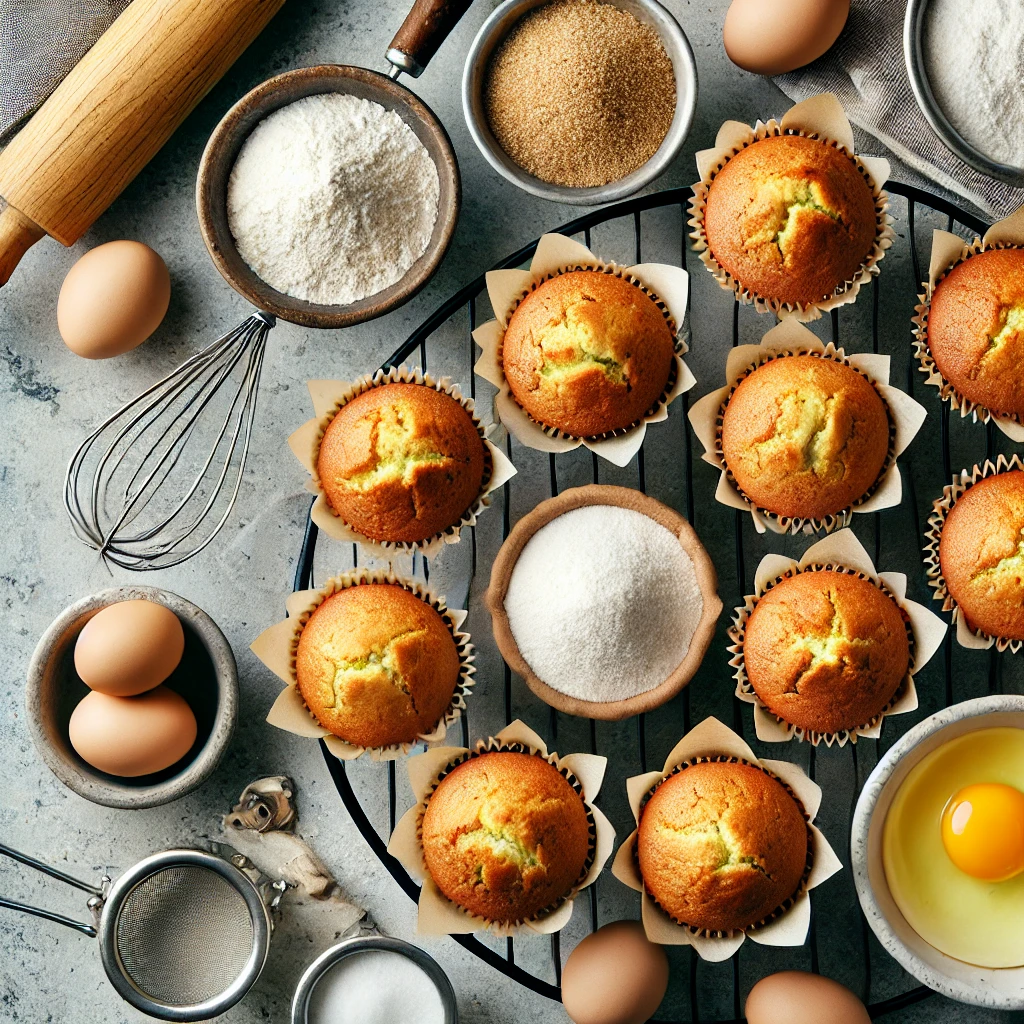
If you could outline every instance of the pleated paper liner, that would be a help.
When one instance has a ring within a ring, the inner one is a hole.
[[[425,557],[433,557],[447,544],[458,543],[463,529],[474,525],[483,509],[489,505],[489,495],[517,473],[515,468],[505,455],[487,438],[487,432],[476,415],[473,400],[462,395],[460,389],[446,377],[436,379],[418,369],[409,370],[405,365],[362,377],[354,382],[320,380],[307,382],[316,415],[289,437],[289,447],[311,476],[306,488],[317,496],[310,514],[313,521],[323,533],[338,541],[361,544],[370,556],[388,560],[400,555],[418,552]],[[485,471],[480,494],[458,523],[429,538],[413,542],[376,541],[359,532],[335,512],[322,488],[317,469],[321,441],[328,426],[344,405],[370,389],[392,383],[416,383],[448,395],[458,402],[469,413],[485,447]]]
[[[474,368],[476,374],[497,388],[495,416],[521,444],[538,451],[557,453],[572,451],[582,445],[619,467],[627,465],[642,445],[648,425],[666,420],[670,403],[694,386],[695,379],[681,357],[688,349],[681,333],[688,302],[688,275],[684,269],[664,264],[641,264],[625,268],[600,260],[585,246],[565,236],[553,233],[541,236],[529,270],[493,270],[486,275],[488,294],[496,318],[475,329],[472,335],[482,352]],[[639,288],[656,303],[673,332],[676,352],[672,373],[662,395],[652,409],[631,426],[594,437],[573,437],[534,419],[515,399],[503,372],[501,347],[509,319],[522,300],[545,281],[560,274],[580,270],[593,270],[621,277]]]
[[[880,158],[860,156],[855,153],[852,127],[837,97],[831,93],[822,93],[792,106],[779,121],[758,122],[752,127],[738,121],[726,121],[719,129],[714,147],[696,153],[699,181],[692,187],[694,195],[689,204],[691,236],[700,259],[724,289],[732,292],[740,302],[754,305],[759,313],[772,312],[782,318],[791,317],[804,322],[818,319],[823,313],[855,301],[861,287],[879,272],[879,264],[893,240],[892,218],[888,215],[888,196],[883,187],[890,174],[889,161]],[[707,196],[713,180],[729,160],[748,145],[767,137],[794,134],[816,139],[843,152],[853,160],[871,188],[875,203],[876,231],[873,247],[854,277],[840,285],[830,298],[810,304],[785,303],[750,291],[726,271],[715,259],[709,247],[704,225]]]
[[[1009,217],[993,224],[982,238],[975,237],[970,243],[950,232],[939,230],[933,232],[928,281],[924,282],[913,320],[914,348],[921,370],[926,376],[926,383],[938,388],[941,399],[950,403],[952,410],[959,410],[962,419],[971,416],[975,422],[987,423],[991,421],[1008,437],[1015,442],[1024,442],[1024,424],[1020,415],[994,412],[970,400],[942,375],[932,356],[928,342],[928,319],[935,286],[958,265],[985,251],[1008,248],[1024,248],[1024,206]]]
[[[444,740],[449,726],[461,717],[467,697],[475,682],[474,648],[469,634],[460,630],[467,617],[467,611],[449,609],[442,597],[438,597],[418,581],[397,576],[392,572],[357,569],[330,579],[320,588],[295,592],[286,598],[287,617],[263,632],[249,647],[257,657],[287,685],[277,698],[267,718],[269,724],[300,736],[324,741],[333,754],[343,760],[351,760],[367,754],[374,760],[392,760],[409,753],[418,743],[435,744]],[[460,665],[459,678],[448,709],[430,732],[418,735],[415,741],[384,747],[368,748],[349,743],[324,728],[304,701],[297,685],[296,670],[296,653],[301,633],[312,614],[326,599],[338,591],[364,584],[387,584],[400,586],[433,607],[444,620],[456,644]]]
[[[639,871],[635,849],[637,836],[636,830],[621,844],[613,862],[612,872],[621,882],[641,893],[642,919],[647,936],[651,941],[666,945],[691,945],[704,960],[719,962],[732,956],[748,936],[760,944],[772,946],[799,946],[805,942],[810,922],[810,891],[840,870],[842,866],[826,839],[813,823],[821,802],[822,790],[799,767],[788,762],[758,759],[741,737],[711,716],[691,730],[670,753],[661,771],[649,772],[626,780],[629,802],[638,826],[644,802],[658,786],[681,767],[702,760],[727,760],[743,762],[762,769],[779,780],[796,798],[804,813],[810,835],[809,865],[800,890],[769,917],[743,930],[730,933],[715,933],[678,923],[662,910],[646,891]]]
[[[731,665],[735,670],[736,698],[753,705],[755,733],[762,742],[784,742],[794,738],[811,743],[844,746],[848,741],[856,744],[858,737],[879,738],[884,717],[913,711],[919,706],[914,677],[934,655],[946,632],[946,623],[923,606],[906,598],[907,578],[903,573],[878,572],[866,551],[851,530],[845,529],[828,536],[809,547],[799,560],[776,554],[768,554],[761,560],[755,575],[755,593],[744,597],[744,604],[734,610],[733,623],[729,630]],[[822,733],[795,726],[770,711],[761,701],[747,678],[743,649],[747,619],[762,596],[781,580],[803,572],[823,569],[847,573],[872,582],[897,604],[903,614],[910,642],[910,661],[906,675],[890,702],[869,721],[839,732]]]
[[[889,385],[890,358],[885,355],[862,353],[848,355],[830,343],[826,344],[800,323],[791,318],[782,321],[765,335],[759,345],[741,345],[730,349],[726,366],[726,386],[706,395],[691,407],[689,419],[705,450],[703,459],[721,471],[715,498],[724,505],[750,512],[757,532],[794,533],[830,532],[848,524],[854,512],[867,513],[898,505],[902,498],[902,485],[897,460],[916,435],[926,416],[926,410],[903,391]],[[808,354],[841,362],[858,371],[875,387],[887,408],[890,424],[889,451],[881,473],[873,487],[846,509],[824,518],[784,517],[756,505],[741,492],[725,463],[721,447],[721,428],[725,405],[741,380],[765,362],[782,357]]]
[[[949,592],[941,569],[939,550],[942,531],[949,512],[955,503],[967,490],[981,479],[1011,470],[1024,470],[1024,463],[1017,454],[1008,457],[1000,453],[995,461],[987,460],[980,466],[976,464],[971,470],[962,470],[944,490],[942,496],[933,502],[933,511],[928,520],[928,528],[926,532],[925,563],[929,584],[935,591],[933,599],[942,602],[942,611],[951,613],[959,644],[966,649],[985,650],[994,646],[1001,652],[1009,648],[1013,654],[1019,651],[1024,641],[1012,638],[996,637],[979,630],[971,630],[959,605]]]
[[[493,737],[479,742],[474,749],[454,747],[437,748],[407,760],[410,783],[416,802],[400,819],[390,839],[388,850],[421,885],[418,909],[417,935],[466,934],[483,931],[502,937],[525,934],[552,934],[562,929],[570,920],[574,901],[579,892],[597,880],[614,847],[615,833],[609,821],[594,804],[601,787],[608,760],[598,755],[579,753],[563,756],[548,752],[542,738],[517,719]],[[464,761],[491,751],[511,751],[535,755],[549,762],[567,779],[584,801],[590,826],[590,855],[579,880],[557,903],[530,919],[516,922],[497,922],[471,914],[444,896],[428,873],[422,847],[422,821],[430,796],[445,775]]]

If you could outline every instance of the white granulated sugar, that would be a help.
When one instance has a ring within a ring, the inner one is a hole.
[[[1024,0],[932,0],[927,7],[923,45],[926,69],[935,99],[953,126],[974,147],[995,160],[1024,167]]]
[[[444,1008],[436,987],[427,974],[406,956],[387,951],[367,951],[344,957],[322,975],[312,990],[305,1019],[311,1024],[444,1024]]]
[[[348,304],[377,293],[400,280],[427,248],[438,212],[439,180],[435,165],[422,143],[398,115],[376,103],[350,95],[327,93],[307,97],[281,108],[259,123],[242,147],[230,176],[227,194],[228,223],[241,256],[260,278],[277,290],[297,298],[321,304]]]
[[[513,570],[504,603],[512,632],[521,653],[536,675],[554,689],[576,698],[601,702],[621,700],[649,690],[663,683],[685,657],[704,607],[692,560],[672,533],[642,513],[612,506],[592,505],[567,512],[537,531],[524,547]]]

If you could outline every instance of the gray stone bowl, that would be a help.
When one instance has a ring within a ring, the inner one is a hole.
[[[851,859],[857,892],[864,915],[882,946],[916,979],[936,991],[960,1002],[1002,1010],[1024,1010],[1024,968],[983,969],[949,957],[930,945],[912,929],[896,905],[887,884],[882,859],[882,836],[885,817],[899,787],[916,764],[937,747],[971,731],[996,727],[1024,728],[1024,696],[997,695],[970,700],[944,709],[915,726],[885,754],[867,780],[857,802],[851,833]]]
[[[76,793],[95,803],[116,808],[143,808],[165,804],[194,789],[209,776],[225,752],[234,729],[238,707],[237,671],[233,653],[223,633],[208,615],[192,603],[172,593],[151,587],[135,586],[108,589],[75,602],[58,615],[39,640],[28,669],[26,694],[29,728],[38,753],[57,778]],[[183,626],[186,644],[181,662],[165,683],[187,701],[196,716],[198,728],[195,744],[180,761],[161,772],[135,778],[120,778],[103,773],[85,762],[72,748],[67,727],[73,710],[89,690],[76,673],[73,658],[75,641],[87,622],[102,609],[114,603],[140,598],[164,605],[176,614]]]

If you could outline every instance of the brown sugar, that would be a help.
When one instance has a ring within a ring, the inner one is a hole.
[[[555,0],[528,13],[495,51],[489,63],[484,91],[488,123],[498,142],[511,159],[530,174],[546,182],[569,187],[592,187],[619,180],[644,165],[655,153],[668,133],[676,106],[675,79],[672,64],[656,31],[629,13],[599,0]]]

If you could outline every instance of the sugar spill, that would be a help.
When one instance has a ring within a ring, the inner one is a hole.
[[[380,950],[370,950],[349,955],[339,960],[319,978],[310,996],[307,1012],[307,1024],[444,1024],[445,1013],[439,992],[430,977],[408,957],[397,953]]]

